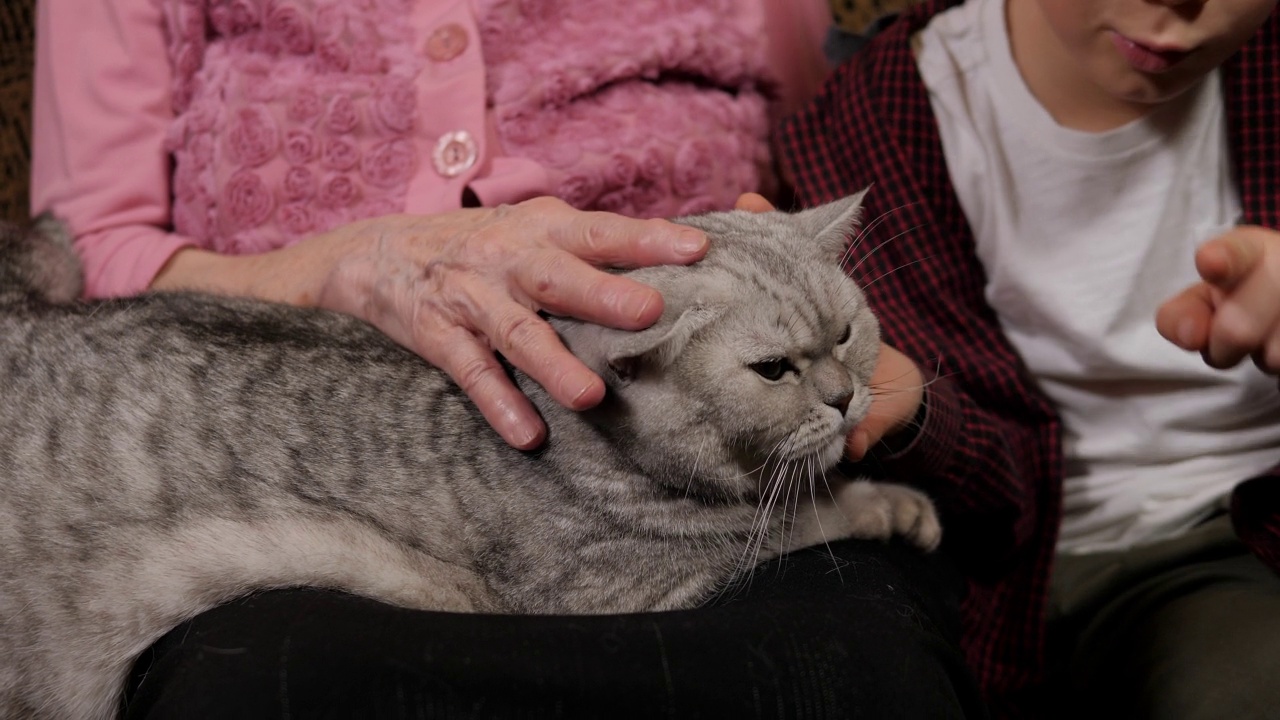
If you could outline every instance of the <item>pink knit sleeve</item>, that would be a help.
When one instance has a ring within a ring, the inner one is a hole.
[[[162,144],[172,115],[169,102],[170,72],[160,11],[155,0],[48,0],[37,3],[37,42],[33,117],[32,212],[52,211],[68,223],[85,269],[86,297],[104,297],[136,294],[147,289],[153,278],[176,251],[193,242],[170,232],[169,158]]]

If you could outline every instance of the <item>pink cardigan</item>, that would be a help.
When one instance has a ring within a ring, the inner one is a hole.
[[[391,212],[430,213],[461,207],[467,189],[487,206],[553,193],[576,206],[642,216],[666,216],[729,206],[738,193],[759,188],[770,119],[808,94],[824,72],[820,43],[830,15],[824,0],[656,0],[634,3],[593,0],[51,0],[38,4],[32,193],[32,213],[51,209],[69,222],[86,270],[86,294],[94,298],[143,292],[175,251],[193,245],[227,253],[253,253],[284,246],[354,219]]]

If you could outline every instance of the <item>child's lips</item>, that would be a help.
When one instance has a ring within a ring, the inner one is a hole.
[[[1138,42],[1119,33],[1112,33],[1113,42],[1120,53],[1130,65],[1141,72],[1154,73],[1162,73],[1171,69],[1189,55],[1191,51],[1178,48],[1153,46]]]

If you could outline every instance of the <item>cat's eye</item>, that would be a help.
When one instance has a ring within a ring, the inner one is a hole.
[[[837,342],[837,346],[846,344],[851,339],[852,331],[852,324],[846,325],[845,329],[841,337]]]
[[[775,381],[781,379],[787,372],[795,370],[794,366],[786,358],[773,358],[761,362],[753,363],[748,367],[763,378],[770,381]]]

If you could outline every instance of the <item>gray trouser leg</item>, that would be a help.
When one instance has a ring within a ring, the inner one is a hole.
[[[1059,558],[1050,593],[1051,652],[1060,668],[1070,715],[1181,720],[1245,720],[1280,717],[1280,579],[1252,555],[1232,534],[1228,518],[1224,516],[1206,522],[1180,538],[1127,551]]]

